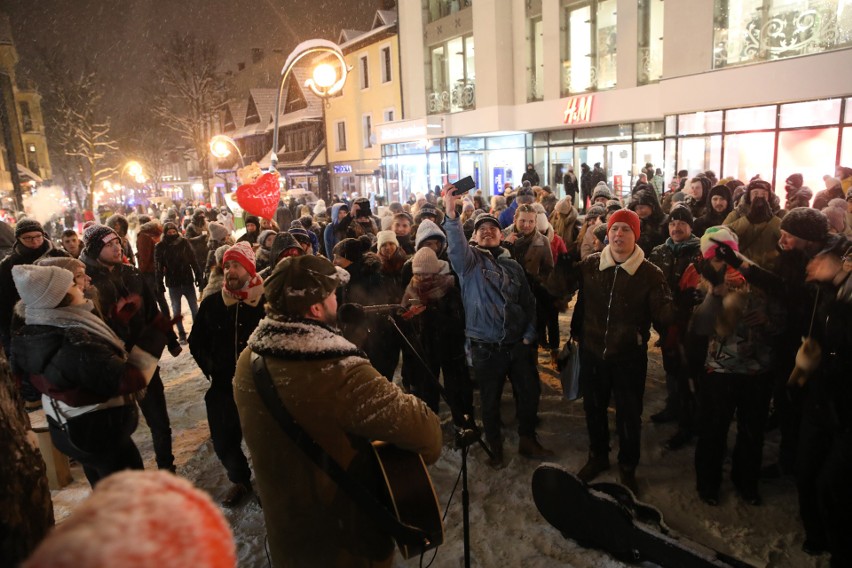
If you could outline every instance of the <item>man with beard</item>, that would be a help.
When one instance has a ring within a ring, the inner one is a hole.
[[[86,264],[86,270],[97,292],[104,320],[125,343],[125,349],[129,352],[137,342],[144,330],[157,319],[163,317],[159,311],[152,291],[136,268],[123,262],[121,237],[113,230],[103,225],[92,225],[84,233],[85,247],[79,258]],[[149,383],[144,397],[137,401],[151,431],[157,467],[176,472],[172,450],[171,431],[163,385],[158,368]],[[174,332],[168,334],[168,345],[171,355],[177,356],[181,349]]]
[[[584,406],[590,445],[588,461],[578,473],[580,479],[588,483],[609,468],[610,441],[607,412],[610,399],[614,397],[616,410],[616,425],[619,441],[619,480],[636,494],[638,489],[635,473],[640,455],[641,417],[647,367],[647,347],[652,319],[659,330],[672,322],[672,300],[668,285],[660,269],[648,262],[636,242],[640,234],[640,221],[635,212],[624,209],[612,213],[607,222],[607,237],[609,241],[602,253],[592,254],[580,263],[580,287],[571,325],[571,334],[580,340],[580,379],[584,392]]]
[[[756,177],[749,183],[740,205],[726,218],[725,225],[729,226],[737,235],[741,253],[756,264],[769,270],[773,269],[778,256],[777,244],[780,237],[780,230],[781,220],[774,214],[770,199],[774,197],[770,183]],[[776,196],[774,203],[779,203]]]
[[[5,352],[9,353],[11,337],[10,327],[14,308],[20,297],[12,277],[12,268],[17,265],[32,264],[38,259],[46,255],[51,256],[66,256],[65,252],[54,249],[52,242],[46,239],[42,226],[38,221],[28,218],[23,218],[17,224],[15,230],[15,243],[11,254],[0,262],[0,335]]]
[[[730,189],[725,185],[717,185],[710,189],[708,204],[703,215],[695,219],[692,233],[698,238],[702,236],[708,227],[722,225],[727,217],[733,209],[733,202]]]
[[[341,282],[338,271],[328,260],[317,256],[285,257],[264,283],[268,315],[261,321],[237,363],[234,392],[246,442],[251,453],[259,490],[263,497],[263,511],[274,565],[323,566],[390,566],[393,561],[393,540],[299,448],[280,426],[258,393],[252,358],[260,355],[279,399],[294,420],[347,474],[366,486],[375,486],[370,441],[381,440],[420,454],[426,463],[434,463],[440,456],[442,441],[439,419],[422,401],[380,376],[355,346],[343,338],[335,327],[337,302],[335,290]]]
[[[208,296],[201,303],[189,341],[190,350],[199,367],[212,384],[204,396],[214,451],[226,470],[232,485],[220,503],[226,507],[234,507],[252,492],[250,467],[241,447],[243,437],[233,391],[233,380],[237,358],[247,345],[248,339],[264,315],[264,302],[262,280],[256,275],[254,253],[248,243],[238,243],[227,250],[223,255],[224,283],[221,293]]]
[[[673,295],[674,305],[674,323],[661,332],[661,348],[666,376],[667,399],[665,408],[651,417],[652,422],[661,423],[679,420],[678,432],[664,444],[666,448],[673,450],[681,448],[692,439],[694,431],[694,415],[695,400],[689,381],[689,369],[686,349],[687,345],[686,334],[693,308],[697,303],[696,287],[681,286],[682,278],[688,267],[701,262],[700,240],[692,234],[693,219],[688,207],[677,205],[672,208],[668,221],[669,238],[662,244],[653,249],[648,260],[661,270]]]

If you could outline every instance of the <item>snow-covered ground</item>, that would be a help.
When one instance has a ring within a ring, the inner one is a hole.
[[[662,448],[662,443],[674,433],[675,425],[654,425],[646,418],[661,408],[666,394],[658,349],[650,349],[641,463],[637,473],[643,501],[660,508],[669,527],[683,536],[732,555],[757,566],[814,567],[828,566],[828,557],[812,558],[801,552],[803,533],[798,516],[795,482],[788,478],[763,482],[761,488],[764,504],[756,508],[739,501],[726,475],[719,507],[710,507],[700,502],[694,489],[693,446],[673,453]],[[484,567],[511,566],[536,567],[615,567],[624,565],[601,552],[585,549],[566,539],[540,516],[533,502],[530,484],[537,463],[518,457],[514,404],[508,382],[502,402],[507,468],[497,472],[486,466],[484,452],[474,446],[469,461],[472,566]],[[211,447],[203,397],[208,385],[186,348],[176,359],[166,353],[161,364],[172,427],[178,473],[219,500],[230,484]],[[556,451],[555,462],[575,472],[583,465],[588,448],[582,403],[563,400],[557,374],[549,366],[549,355],[540,355],[542,385],[539,434],[542,444]],[[233,529],[240,565],[246,568],[269,566],[264,547],[265,529],[261,510],[253,500],[234,510],[223,510]],[[461,468],[460,453],[452,448],[452,429],[448,410],[443,406],[441,415],[445,428],[445,446],[441,458],[430,470],[443,509]],[[445,522],[445,544],[439,548],[432,567],[463,567],[461,489],[457,490]],[[52,492],[57,521],[61,523],[90,492],[79,465],[72,469],[75,481],[67,488]],[[134,437],[145,459],[146,469],[155,467],[150,434],[142,418]],[[777,432],[768,434],[764,455],[774,460],[778,442]],[[397,555],[396,567],[419,567],[420,558],[404,561]],[[599,480],[616,481],[616,467]],[[568,318],[563,316],[561,329],[568,330]]]

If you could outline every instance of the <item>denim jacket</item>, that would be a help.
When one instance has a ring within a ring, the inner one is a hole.
[[[444,221],[448,244],[448,255],[453,269],[459,277],[465,312],[466,336],[470,339],[491,343],[511,344],[525,339],[531,343],[536,340],[535,299],[531,292],[522,267],[505,251],[496,258],[488,251],[467,244],[460,221],[457,217]]]

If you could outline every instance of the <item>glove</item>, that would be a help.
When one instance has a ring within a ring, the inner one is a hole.
[[[701,274],[714,288],[724,283],[725,277],[725,267],[723,267],[717,271],[710,262],[706,262],[702,268]]]
[[[119,298],[113,308],[113,317],[126,326],[132,318],[139,310],[141,306],[141,297],[137,294],[131,294],[126,297]]]
[[[710,238],[711,241],[717,244],[717,247],[715,251],[715,257],[736,269],[740,267],[743,263],[742,259],[732,247],[720,241]]]
[[[704,292],[697,288],[690,288],[681,292],[678,297],[678,303],[680,308],[691,310],[693,307],[702,303],[704,299]]]
[[[178,343],[174,343],[173,345],[168,345],[168,350],[170,354],[174,357],[178,357],[182,351],[183,350],[182,346]]]

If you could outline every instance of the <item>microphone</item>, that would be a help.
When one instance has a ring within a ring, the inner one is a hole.
[[[391,315],[404,312],[405,308],[397,304],[385,304],[369,306],[365,306],[355,303],[347,303],[341,305],[338,312],[338,321],[344,325],[357,325],[362,323],[366,315]]]
[[[375,314],[379,315],[400,313],[405,311],[404,307],[398,304],[379,304],[381,305],[361,306],[361,309],[367,314]]]

